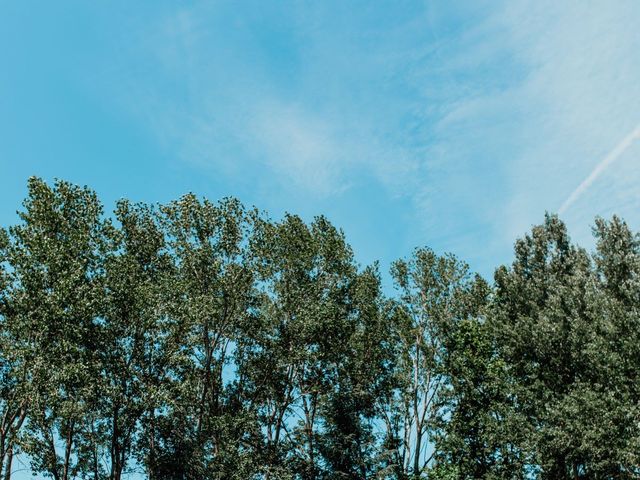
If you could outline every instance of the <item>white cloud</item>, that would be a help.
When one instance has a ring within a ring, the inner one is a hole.
[[[542,1],[533,3],[518,2],[503,17],[517,54],[529,65],[530,73],[517,91],[521,107],[532,115],[522,127],[530,141],[522,147],[521,154],[513,164],[514,198],[510,215],[512,224],[520,228],[527,213],[542,207],[554,211],[578,184],[622,137],[638,124],[640,108],[640,58],[637,54],[640,44],[637,34],[637,25],[640,18],[640,3],[620,1],[582,2],[561,2]],[[581,240],[589,236],[588,225],[577,224],[590,222],[599,207],[586,194],[566,215]],[[598,190],[612,192],[618,189],[609,178],[592,186],[593,194]],[[608,212],[629,213],[621,203]],[[632,159],[625,156],[615,168],[621,168]]]
[[[279,10],[260,6],[242,9],[223,2],[192,7],[153,19],[139,44],[130,41],[142,61],[125,67],[122,107],[134,111],[173,155],[230,179],[254,174],[253,181],[275,188],[323,198],[343,193],[359,182],[381,184],[390,196],[410,198],[411,243],[438,243],[437,248],[451,249],[473,262],[482,257],[491,263],[548,210],[554,211],[640,119],[640,36],[640,3],[634,1],[512,0],[503,2],[477,2],[462,9],[445,1],[391,9],[370,5],[362,9],[336,1],[310,6],[295,3]],[[603,172],[565,213],[579,241],[590,236],[589,225],[595,215],[616,212],[637,222],[640,176],[635,145]]]
[[[635,129],[623,138],[605,157],[591,172],[587,178],[574,190],[564,202],[558,211],[561,215],[569,208],[581,197],[606,170],[631,147],[636,140],[640,139],[640,124]]]
[[[442,158],[447,170],[444,181],[453,190],[466,189],[475,191],[474,195],[457,194],[458,204],[444,212],[444,217],[467,209],[480,225],[490,226],[496,251],[503,251],[533,223],[541,222],[544,210],[555,211],[576,187],[623,137],[637,125],[640,118],[640,40],[636,28],[640,20],[640,3],[632,1],[601,1],[595,2],[538,0],[532,1],[517,0],[506,2],[457,38],[457,49],[451,49],[450,58],[444,58],[441,69],[447,73],[450,102],[440,108],[442,115],[436,122],[438,138],[430,150],[433,156]],[[637,189],[623,188],[623,183],[640,182],[637,153],[630,149],[590,186],[565,214],[575,239],[588,243],[593,215],[619,213],[633,221],[640,220],[634,206],[640,198]],[[453,225],[451,231],[464,233],[464,227]],[[450,162],[463,164],[460,172]],[[482,227],[478,227],[478,239],[483,236]],[[439,217],[433,220],[441,225],[444,221]]]
[[[295,106],[271,102],[258,108],[252,122],[249,127],[253,137],[253,147],[256,151],[256,156],[262,157],[275,173],[298,187],[323,195],[337,192],[349,186],[342,174],[348,167],[349,160],[345,157],[345,150],[349,150],[339,136],[324,119],[312,117],[306,112]]]
[[[154,19],[135,45],[137,56],[145,59],[143,71],[129,71],[124,75],[120,98],[122,106],[136,115],[169,151],[185,162],[232,177],[261,169],[263,182],[267,176],[277,188],[302,191],[309,195],[325,197],[343,192],[364,178],[376,181],[387,187],[391,194],[405,191],[418,164],[418,154],[398,136],[397,127],[406,111],[387,91],[393,69],[389,62],[405,62],[388,44],[397,42],[389,37],[371,49],[368,41],[353,41],[350,25],[335,25],[333,9],[318,7],[312,16],[307,9],[292,8],[284,13],[244,11],[220,4],[213,6],[200,3]],[[263,33],[274,34],[285,36],[281,51],[264,52],[267,44],[281,40],[260,38]],[[292,56],[277,68],[280,54]],[[400,27],[393,37],[407,35]],[[293,72],[285,76],[283,68],[292,68]]]

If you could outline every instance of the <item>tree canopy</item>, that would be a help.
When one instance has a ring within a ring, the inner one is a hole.
[[[61,180],[51,184],[33,177],[16,224],[0,229],[0,475],[10,480],[18,457],[39,478],[119,480],[134,472],[152,480],[525,479],[638,479],[640,473],[640,238],[621,218],[594,219],[595,252],[589,252],[573,243],[562,220],[551,214],[515,243],[513,264],[496,267],[493,282],[482,278],[455,256],[422,247],[391,265],[394,295],[385,295],[378,264],[360,266],[342,231],[321,216],[308,223],[292,213],[277,220],[230,197],[214,202],[189,194],[164,205],[136,204],[122,199],[108,215],[95,192]]]

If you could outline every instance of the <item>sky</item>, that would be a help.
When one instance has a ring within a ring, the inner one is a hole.
[[[590,247],[593,217],[620,214],[637,230],[640,221],[640,105],[640,3],[636,0],[384,1],[325,0],[318,2],[294,1],[113,1],[13,2],[0,0],[0,226],[13,224],[30,175],[64,179],[96,189],[109,212],[118,198],[163,203],[190,191],[213,200],[232,195],[279,218],[287,210],[309,220],[322,213],[344,231],[362,265],[379,260],[384,271],[393,259],[409,255],[415,246],[429,246],[440,252],[451,251],[489,278],[498,264],[511,261],[513,241],[543,219],[545,211],[561,212],[575,241]]]
[[[636,231],[640,228],[640,4],[637,0],[379,1],[326,0],[320,1],[105,1],[13,2],[0,0],[0,226],[15,224],[29,175],[63,179],[96,189],[108,212],[120,197],[152,203],[170,201],[189,191],[213,200],[232,195],[279,218],[288,210],[308,220],[322,213],[343,230],[362,265],[378,260],[384,272],[394,259],[409,255],[416,246],[429,246],[440,252],[453,252],[488,278],[498,264],[511,262],[513,241],[543,220],[545,211],[561,213],[575,241],[590,247],[593,217],[620,214]]]

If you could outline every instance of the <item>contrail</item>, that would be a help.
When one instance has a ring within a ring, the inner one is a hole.
[[[624,138],[594,169],[589,175],[570,195],[561,206],[558,212],[560,214],[564,213],[591,185],[600,175],[603,171],[628,149],[632,145],[635,140],[640,139],[640,124],[635,129]]]

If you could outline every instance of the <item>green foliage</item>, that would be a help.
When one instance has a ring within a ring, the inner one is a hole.
[[[321,216],[308,223],[291,214],[277,222],[231,198],[215,203],[189,195],[159,207],[121,200],[108,218],[94,192],[60,180],[51,185],[32,177],[18,224],[0,231],[0,475],[10,480],[17,456],[27,459],[35,476],[57,479],[121,480],[135,470],[154,480],[249,479],[261,480],[629,479],[640,478],[640,240],[620,218],[595,221],[596,250],[592,255],[571,243],[565,225],[553,215],[516,243],[513,265],[498,267],[493,285],[470,273],[466,263],[421,247],[408,259],[394,262],[390,271],[398,294],[386,298],[377,264],[360,267],[342,232]]]
[[[637,318],[632,302],[622,306],[633,290],[632,279],[637,276],[637,244],[628,230],[615,217],[610,225],[598,219],[597,230],[599,241],[595,264],[586,252],[570,243],[565,227],[556,217],[547,216],[545,224],[534,228],[531,235],[517,242],[515,261],[511,269],[503,268],[497,270],[493,320],[500,354],[507,364],[513,412],[526,420],[527,430],[521,438],[512,437],[529,464],[537,465],[540,478],[637,478],[639,473],[636,454],[638,441],[637,403],[628,387],[636,384],[627,365],[636,347],[620,337],[619,324]],[[638,332],[638,322],[626,332],[630,335]]]
[[[58,478],[76,475],[91,460],[85,455],[94,438],[82,421],[94,409],[99,397],[98,327],[97,321],[104,313],[103,264],[108,247],[107,236],[108,224],[102,220],[102,207],[93,191],[58,180],[52,189],[39,179],[32,178],[29,182],[29,195],[20,214],[23,224],[10,228],[11,242],[7,257],[12,269],[14,302],[10,328],[25,365],[25,378],[29,381],[28,420],[20,445],[30,456],[34,470],[44,475]]]

